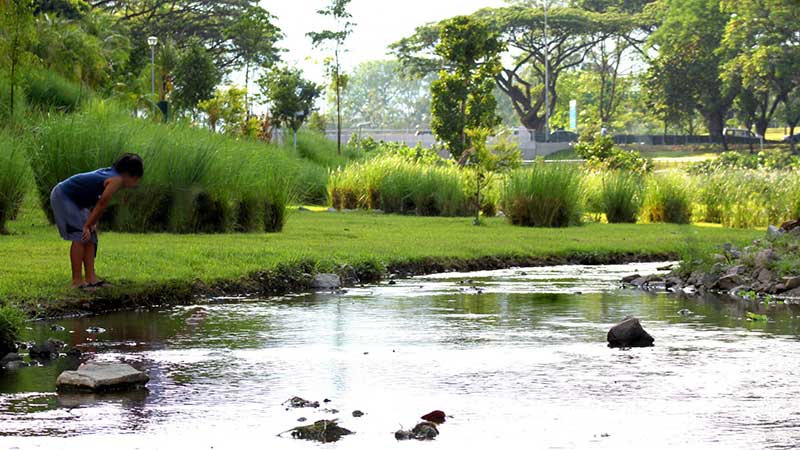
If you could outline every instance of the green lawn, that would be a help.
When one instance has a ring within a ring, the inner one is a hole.
[[[378,260],[385,263],[406,261],[427,257],[470,259],[485,256],[564,256],[581,253],[604,254],[630,252],[646,254],[676,253],[690,241],[709,245],[727,242],[743,243],[762,235],[760,231],[734,230],[702,225],[684,226],[658,224],[636,225],[591,224],[565,229],[538,229],[513,227],[500,218],[487,220],[485,226],[475,227],[468,218],[430,218],[353,213],[300,212],[291,213],[284,232],[277,234],[190,235],[105,233],[101,235],[97,265],[99,274],[111,281],[128,285],[151,284],[155,282],[201,280],[205,282],[236,279],[259,269],[270,269],[282,262],[289,262],[304,258],[326,264]],[[60,240],[54,227],[46,224],[40,210],[29,204],[19,220],[10,224],[11,235],[0,236],[0,297],[21,300],[62,298],[69,293],[68,243]]]

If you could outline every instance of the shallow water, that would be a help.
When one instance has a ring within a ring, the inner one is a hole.
[[[58,373],[75,362],[65,359],[0,375],[0,448],[112,449],[300,449],[469,448],[678,448],[795,448],[800,438],[800,319],[797,307],[750,305],[716,299],[694,300],[618,289],[618,278],[635,270],[651,274],[660,264],[642,264],[634,266],[572,266],[428,276],[350,291],[340,295],[308,295],[279,299],[202,305],[209,314],[192,318],[194,307],[123,313],[37,324],[29,332],[29,340],[56,337],[82,349],[90,359],[124,361],[150,372],[149,392],[105,397],[55,395],[53,383]],[[341,424],[357,433],[333,444],[313,444],[276,435],[297,425],[297,418],[340,418]],[[628,314],[637,316],[656,339],[656,347],[623,351],[605,347],[607,329]],[[393,432],[401,426],[412,428],[420,415],[439,408],[451,415],[435,443],[394,442]],[[286,410],[280,403],[295,395],[314,400],[332,399],[322,407],[340,409],[339,415],[312,409]],[[771,318],[766,322],[747,322],[746,311],[760,309]],[[108,329],[103,335],[84,332],[91,325]],[[350,416],[355,408],[367,413],[361,419]],[[690,317],[676,314],[685,307],[695,312]],[[67,328],[62,332],[50,331],[54,322]]]

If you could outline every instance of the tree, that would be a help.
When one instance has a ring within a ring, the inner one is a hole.
[[[251,6],[231,25],[228,33],[232,38],[238,59],[243,67],[245,74],[245,101],[249,113],[249,105],[247,94],[249,87],[249,80],[252,67],[260,67],[269,68],[279,61],[281,49],[276,46],[277,42],[283,38],[283,34],[279,28],[272,23],[274,16],[259,6]]]
[[[440,33],[441,37],[435,51],[443,62],[443,68],[439,73],[439,77],[431,84],[431,96],[432,130],[457,160],[470,144],[466,129],[493,128],[500,124],[500,118],[496,113],[496,101],[493,95],[494,82],[493,78],[500,69],[499,56],[503,49],[498,34],[491,30],[485,21],[468,16],[459,16],[443,22]]]
[[[340,53],[347,38],[352,32],[354,25],[350,20],[352,16],[347,10],[350,0],[332,0],[328,7],[317,11],[318,14],[333,18],[336,23],[336,28],[333,30],[324,30],[320,32],[311,32],[307,33],[315,47],[325,46],[330,44],[333,48],[333,61],[328,64],[329,72],[332,79],[332,86],[335,90],[336,106],[337,130],[337,151],[341,155],[341,136],[342,132],[341,101],[341,94],[343,86],[343,77],[341,72],[340,57]]]
[[[551,112],[558,99],[555,87],[561,74],[580,65],[593,46],[630,22],[629,15],[614,12],[600,13],[577,8],[559,6],[548,10],[548,34],[546,40],[543,34],[544,24],[544,11],[540,8],[530,6],[529,1],[507,7],[483,9],[472,15],[477,19],[484,20],[500,37],[501,42],[505,43],[508,51],[505,65],[494,76],[497,86],[510,98],[521,123],[529,129],[540,129],[545,125],[544,103],[547,96]],[[391,48],[408,72],[414,74],[427,73],[441,66],[442,60],[430,54],[441,38],[442,23],[417,27],[414,35],[392,44]],[[545,78],[545,60],[549,69]],[[548,78],[548,86],[544,86],[544,79]]]
[[[347,88],[341,95],[343,126],[353,126],[360,123],[369,123],[376,128],[413,128],[420,124],[427,124],[430,117],[430,84],[437,75],[431,74],[422,78],[401,76],[399,63],[395,60],[366,61],[357,66],[348,77]],[[335,99],[332,95],[329,102],[335,107]]]
[[[15,97],[20,65],[24,62],[28,54],[28,47],[35,39],[33,20],[34,3],[30,0],[0,0],[0,55],[6,61],[4,65],[8,67],[10,88],[9,107],[9,116],[13,117],[15,105]]]
[[[177,107],[184,110],[190,110],[194,116],[196,107],[199,102],[211,98],[215,88],[221,80],[222,75],[209,52],[205,49],[200,41],[194,40],[181,54],[178,59],[175,70],[175,89],[173,96]]]
[[[660,0],[664,13],[663,21],[655,32],[650,36],[649,46],[658,51],[658,56],[651,61],[660,71],[650,71],[653,77],[668,77],[660,82],[669,87],[669,92],[682,91],[680,96],[668,98],[664,101],[680,97],[681,103],[670,105],[672,111],[686,107],[682,102],[687,101],[703,116],[707,128],[710,134],[724,141],[723,131],[726,119],[738,91],[737,83],[724,83],[721,77],[722,67],[725,59],[719,50],[721,44],[728,15],[719,10],[719,0]]]
[[[182,51],[196,39],[205,47],[221,71],[225,71],[238,65],[241,61],[243,47],[238,46],[231,32],[235,24],[246,14],[251,14],[258,5],[258,0],[222,0],[208,1],[184,0],[90,0],[93,9],[107,13],[120,25],[124,26],[130,30],[130,37],[134,47],[131,58],[131,72],[136,73],[149,62],[149,49],[146,43],[147,36],[153,35],[163,39],[173,39]]]
[[[315,102],[322,91],[322,87],[311,81],[304,79],[300,70],[287,68],[275,68],[264,75],[259,81],[261,92],[269,105],[271,117],[276,125],[289,128],[296,132],[313,111]]]
[[[651,110],[653,115],[663,123],[663,133],[667,135],[668,123],[679,124],[695,111],[696,106],[695,95],[691,90],[686,88],[685,74],[691,70],[686,66],[694,63],[685,59],[680,55],[665,53],[652,61],[644,77],[645,95],[645,103]]]
[[[789,128],[789,136],[794,136],[796,127],[800,121],[800,86],[788,94],[781,111],[783,119]],[[796,152],[796,143],[793,138],[789,140],[792,152]]]
[[[234,86],[232,86],[225,90],[217,89],[213,97],[209,99],[198,102],[197,106],[200,111],[206,113],[208,125],[211,127],[212,131],[216,131],[221,122],[225,133],[231,135],[239,134],[247,118],[247,109],[245,101],[246,95],[246,89]]]
[[[755,107],[754,124],[757,134],[764,136],[779,104],[786,101],[789,94],[800,85],[800,33],[798,29],[800,22],[800,8],[796,0],[721,0],[722,13],[730,16],[725,30],[722,51],[732,58],[725,63],[723,76],[727,81],[735,83],[740,82],[744,91],[748,92]]]

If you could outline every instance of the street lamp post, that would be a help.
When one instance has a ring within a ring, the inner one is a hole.
[[[154,54],[155,48],[158,43],[158,38],[154,36],[147,37],[147,42],[151,49],[151,92],[154,96],[155,92],[155,59]]]
[[[545,84],[544,88],[545,90],[545,142],[549,142],[550,136],[549,120],[550,116],[549,93],[549,54],[548,31],[548,0],[544,0],[544,56],[545,74],[544,72]]]

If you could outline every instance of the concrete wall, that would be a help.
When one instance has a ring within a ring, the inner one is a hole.
[[[430,131],[402,130],[383,130],[363,129],[360,133],[362,139],[368,136],[377,141],[394,142],[399,142],[412,147],[420,144],[426,148],[432,148],[437,141]],[[570,143],[549,143],[535,142],[528,130],[522,128],[514,132],[524,160],[533,160],[538,157],[543,157],[561,150],[570,148]],[[358,129],[342,129],[342,142],[348,142],[352,136],[359,133]],[[328,130],[325,135],[332,140],[336,140],[336,130]]]

